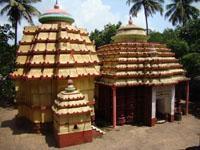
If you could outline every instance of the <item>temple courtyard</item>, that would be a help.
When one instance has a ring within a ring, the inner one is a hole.
[[[116,129],[108,128],[103,129],[107,133],[101,138],[94,139],[92,143],[90,143],[74,146],[69,147],[64,149],[75,150],[97,149],[101,150],[104,149],[108,150],[113,149],[147,150],[145,149],[160,150],[172,150],[193,149],[191,150],[199,149],[200,139],[200,120],[198,112],[199,112],[199,108],[197,108],[192,115],[184,116],[182,121],[178,122],[159,124],[153,127],[137,126],[128,125],[117,127]],[[5,108],[0,107],[0,149],[3,150],[33,150],[38,149],[42,150],[49,149],[57,149],[53,135],[50,133],[45,135],[41,134],[35,134],[29,133],[28,129],[20,129],[15,126],[15,122],[14,117],[17,113],[17,109],[11,107]]]

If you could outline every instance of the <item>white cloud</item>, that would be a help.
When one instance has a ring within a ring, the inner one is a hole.
[[[102,0],[84,0],[80,5],[80,6],[74,14],[74,15],[76,19],[76,23],[78,26],[82,26],[86,28],[90,31],[96,29],[94,28],[101,29],[102,29],[105,24],[110,23],[116,23],[120,20],[119,15],[115,14],[112,13],[111,9],[112,8],[108,5],[103,4]]]
[[[122,3],[119,5],[115,5],[113,4],[117,2],[113,0],[109,1],[110,5],[104,0],[65,0],[61,1],[61,0],[58,2],[62,9],[63,9],[70,13],[74,17],[76,26],[85,28],[90,32],[96,28],[98,29],[102,29],[106,24],[111,23],[116,23],[120,20],[124,26],[128,23],[129,17],[128,12],[130,8],[126,6],[124,2],[119,2],[118,0],[118,3]],[[55,2],[55,0],[42,0],[42,2],[40,3],[35,4],[34,6],[43,13],[47,11],[48,9],[52,9]],[[145,28],[145,22],[144,13],[142,9],[138,14],[138,16],[133,18],[133,23],[144,28]],[[163,28],[165,25],[165,21],[164,23],[159,23],[158,18],[162,22],[162,18],[160,17],[155,17],[155,18],[154,22],[150,17],[149,20],[149,27],[152,29],[156,28],[157,25],[159,25],[159,28]],[[18,37],[19,41],[21,39],[22,35],[23,27],[29,25],[25,20],[22,20],[21,26],[19,26]],[[7,17],[3,16],[0,16],[0,24],[2,24],[6,23]],[[35,24],[39,24],[38,19],[36,16],[34,19]],[[155,20],[157,21],[155,24]]]

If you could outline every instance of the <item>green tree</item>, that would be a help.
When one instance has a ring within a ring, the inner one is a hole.
[[[200,54],[198,53],[190,53],[188,54],[184,56],[183,55],[182,62],[187,71],[188,75],[188,76],[193,78],[200,75]]]
[[[17,35],[18,25],[21,21],[23,17],[24,18],[30,23],[33,24],[32,16],[39,15],[40,13],[36,8],[31,5],[31,4],[42,1],[40,0],[0,0],[0,5],[4,5],[4,7],[0,10],[1,15],[5,14],[9,17],[8,18],[15,30],[15,47],[17,44]]]
[[[138,13],[143,7],[144,11],[145,18],[146,24],[146,28],[147,36],[149,32],[147,31],[149,30],[148,23],[148,18],[151,14],[152,17],[156,12],[160,12],[161,16],[163,12],[163,6],[164,0],[127,0],[127,4],[130,6],[133,2],[133,4],[130,10],[130,14],[133,16],[137,16]]]
[[[12,46],[11,47],[8,43],[9,40],[13,40],[14,38],[14,34],[11,30],[11,26],[7,24],[3,26],[0,26],[0,100],[13,100],[14,94],[14,85],[12,81],[9,77],[9,74],[15,70],[15,51],[16,47]]]
[[[157,42],[165,44],[175,53],[176,58],[182,58],[182,56],[183,56],[189,52],[189,48],[188,44],[185,40],[180,38],[179,35],[179,31],[175,29],[176,30],[170,29],[166,29],[162,32],[164,33],[155,32],[151,32],[150,35],[149,42]]]
[[[198,17],[199,15],[199,9],[198,9],[193,6],[192,5],[193,2],[197,2],[200,1],[200,0],[172,0],[172,3],[167,5],[166,7],[167,11],[165,15],[166,18],[169,18],[169,21],[172,22],[173,25],[179,25],[177,24],[185,25],[188,20],[194,19]]]
[[[149,34],[150,35],[148,40],[149,42],[153,42],[164,43],[164,37],[162,33],[158,32],[151,31]]]
[[[190,51],[193,52],[198,52],[200,53],[200,32],[199,28],[200,26],[200,19],[194,19],[196,20],[191,20],[188,22],[187,22],[185,26],[179,28],[178,31],[179,29],[179,34],[180,38],[184,40],[188,43],[190,47]]]
[[[177,58],[181,58],[185,55],[188,54],[189,48],[188,44],[186,44],[188,43],[182,40],[178,39],[176,40],[169,40],[167,41],[167,45],[171,50],[172,48],[172,52],[174,52],[176,57]]]
[[[97,48],[100,46],[111,43],[112,41],[112,36],[114,36],[121,25],[121,22],[118,22],[118,24],[109,24],[105,25],[103,30],[100,31],[96,29],[92,32],[90,34],[90,39],[93,41],[95,41],[95,44]]]

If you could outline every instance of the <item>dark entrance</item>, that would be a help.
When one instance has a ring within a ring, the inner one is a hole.
[[[125,123],[130,124],[148,124],[149,120],[151,116],[151,87],[139,86],[135,87],[130,87],[118,88],[117,91],[117,122],[120,126],[121,125]]]
[[[143,86],[136,86],[134,87],[118,87],[116,92],[117,106],[116,104],[117,114],[117,123],[118,125],[129,124],[133,124],[137,123],[145,125],[149,125],[149,121],[151,120],[151,97],[152,89],[151,87]],[[112,118],[112,106],[113,108],[112,101],[112,88],[108,86],[100,85],[98,87],[98,94],[97,98],[96,105],[98,108],[96,110],[96,120],[100,119],[105,121],[109,121],[111,124]]]

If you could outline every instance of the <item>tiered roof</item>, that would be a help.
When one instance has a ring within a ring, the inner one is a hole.
[[[51,10],[44,14],[39,19],[42,25],[36,26],[29,26],[24,28],[24,34],[17,52],[17,71],[12,74],[12,77],[16,79],[27,79],[50,78],[62,78],[64,79],[69,77],[74,78],[88,76],[94,76],[99,75],[99,70],[98,66],[99,60],[96,53],[95,48],[88,36],[88,32],[84,29],[78,28],[72,25],[73,19],[69,14],[59,8],[60,7],[56,4],[53,10]]]
[[[90,107],[88,106],[88,102],[85,98],[83,94],[78,91],[74,86],[72,80],[70,80],[69,79],[67,88],[63,91],[62,91],[57,95],[57,99],[54,101],[54,105],[52,107],[53,112],[57,115],[72,115],[77,114],[90,113],[92,111]]]
[[[109,85],[122,86],[147,85],[153,85],[174,84],[180,81],[187,80],[189,79],[185,77],[185,71],[179,61],[175,58],[175,54],[163,44],[153,43],[146,42],[147,38],[143,38],[143,41],[137,39],[137,35],[142,36],[146,36],[141,28],[138,28],[129,21],[129,25],[127,27],[122,27],[113,39],[116,39],[113,44],[110,44],[100,47],[98,51],[98,54],[102,62],[102,66],[101,70],[102,76],[98,82]]]

